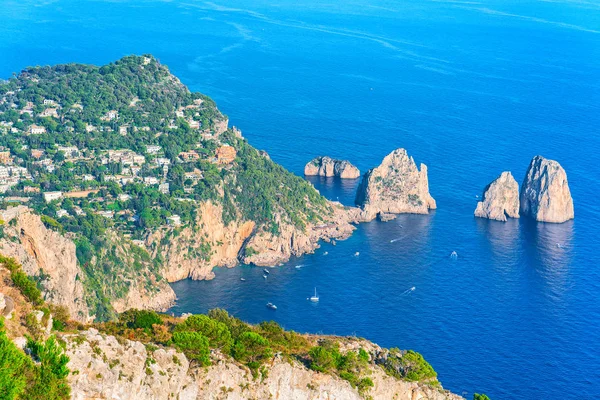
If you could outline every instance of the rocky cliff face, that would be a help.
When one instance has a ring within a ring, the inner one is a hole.
[[[485,188],[483,194],[482,201],[478,202],[474,215],[477,217],[486,218],[501,221],[506,221],[507,217],[514,218],[519,218],[519,195],[518,184],[510,172],[505,171]]]
[[[73,318],[82,321],[86,321],[90,315],[84,298],[84,289],[81,281],[82,273],[77,263],[75,243],[60,234],[45,227],[39,216],[35,214],[27,207],[20,206],[1,211],[1,217],[4,222],[4,238],[0,239],[0,254],[14,258],[22,265],[24,272],[41,280],[45,300],[51,303],[66,306]]]
[[[541,156],[536,156],[531,161],[521,188],[520,199],[520,208],[521,214],[533,218],[538,221],[543,222],[561,223],[574,218],[574,206],[569,187],[566,173],[559,163],[553,160],[549,160]]]
[[[273,266],[286,261],[291,257],[311,252],[319,247],[318,240],[346,239],[355,228],[352,224],[358,220],[358,210],[345,208],[337,203],[331,203],[332,215],[321,224],[309,224],[304,231],[278,219],[280,230],[278,236],[256,228],[255,223],[251,221],[233,221],[225,225],[222,218],[222,206],[205,201],[198,209],[198,218],[194,227],[184,227],[176,235],[170,230],[161,230],[149,236],[146,242],[147,248],[151,249],[153,257],[161,256],[163,263],[162,275],[170,282],[188,278],[199,280],[214,278],[213,267],[234,267],[241,261],[245,263],[253,263],[260,266]]]
[[[426,165],[421,164],[419,171],[413,159],[404,149],[397,149],[384,158],[381,165],[368,171],[363,177],[356,196],[356,204],[362,208],[364,218],[368,220],[375,218],[378,213],[408,213],[427,214],[430,209],[436,209],[436,202],[429,193],[427,171]]]
[[[115,337],[101,334],[94,328],[76,335],[65,335],[63,338],[67,344],[66,353],[70,359],[68,366],[71,372],[69,379],[73,400],[97,399],[153,399],[195,399],[197,395],[197,385],[188,374],[189,363],[186,357],[172,349],[158,349],[153,351],[139,342],[124,340],[117,340]]]
[[[307,163],[304,169],[304,175],[309,176],[338,177],[344,179],[355,179],[360,177],[360,171],[353,165],[349,161],[333,159],[326,156],[324,157],[318,157]]]
[[[162,275],[170,282],[188,278],[200,280],[214,278],[213,267],[217,266],[228,267],[236,266],[238,259],[238,255],[245,241],[253,232],[255,225],[253,221],[233,221],[225,226],[222,217],[223,205],[216,205],[209,201],[201,204],[197,211],[198,215],[195,227],[187,226],[181,229],[176,235],[170,230],[160,230],[149,236],[146,242],[148,248],[152,250],[152,257],[162,256],[163,262]]]
[[[267,372],[255,380],[247,368],[216,352],[212,352],[213,365],[202,368],[191,366],[184,354],[171,349],[155,349],[134,341],[118,340],[112,336],[100,334],[94,328],[76,335],[63,335],[67,345],[67,354],[70,358],[69,367],[72,372],[69,378],[73,399],[92,399],[151,400],[170,399],[190,400],[201,399],[282,399],[320,399],[357,400],[365,398],[346,381],[334,375],[315,372],[296,361],[286,360],[277,355],[266,366]],[[421,399],[436,400],[458,400],[462,398],[441,389],[404,381],[389,376],[378,366],[372,365],[369,376],[375,385],[367,394],[374,399],[417,400]]]

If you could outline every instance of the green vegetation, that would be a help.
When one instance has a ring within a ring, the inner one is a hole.
[[[473,400],[490,400],[490,399],[487,395],[483,394],[474,393]]]
[[[43,300],[42,295],[35,282],[22,271],[20,265],[13,259],[0,254],[0,264],[10,271],[10,277],[13,284],[30,302],[37,306],[43,305]]]
[[[175,332],[173,336],[173,340],[177,348],[186,354],[186,355],[191,361],[195,361],[204,366],[210,364],[210,351],[208,339],[203,334],[196,332],[182,331],[180,332]]]
[[[394,348],[395,349],[390,349],[390,354],[383,365],[386,371],[389,374],[398,378],[410,381],[421,381],[433,383],[436,383],[437,374],[429,363],[425,360],[421,354],[411,350],[404,352]]]
[[[196,230],[201,222],[196,211],[202,202],[210,201],[223,207],[222,217],[225,224],[235,221],[255,221],[257,231],[278,235],[284,223],[303,230],[308,222],[317,223],[331,213],[326,201],[309,183],[287,171],[251,146],[232,129],[225,129],[223,116],[211,99],[199,93],[192,93],[152,56],[128,56],[103,67],[75,64],[28,68],[0,85],[0,150],[9,152],[14,164],[28,173],[6,194],[30,198],[29,205],[40,215],[45,226],[73,238],[77,246],[77,259],[84,273],[80,278],[85,288],[86,302],[98,320],[105,321],[117,318],[110,302],[124,297],[134,285],[151,294],[160,278],[158,270],[171,243],[166,239],[156,248],[157,254],[153,261],[145,250],[136,251],[123,237],[141,240],[158,231],[165,236],[177,230],[169,225],[169,219],[177,215],[182,224]],[[203,240],[188,247],[187,258],[208,262],[214,251],[213,244]],[[61,198],[46,203],[42,194],[52,191],[72,192],[92,190],[87,196]],[[235,158],[217,164],[216,153],[227,146],[234,148]],[[256,256],[256,249],[246,248],[245,256]],[[44,127],[46,131],[30,132],[34,126]],[[114,156],[124,150],[128,157]],[[0,237],[5,226],[0,225]]]
[[[69,371],[66,366],[69,360],[55,338],[52,336],[44,342],[38,342],[28,337],[27,348],[31,354],[31,358],[22,351],[7,337],[4,327],[4,321],[0,317],[0,400],[11,400],[24,399],[31,400],[61,400],[70,398],[70,388],[67,381]]]

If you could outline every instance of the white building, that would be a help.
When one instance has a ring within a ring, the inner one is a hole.
[[[156,154],[161,150],[161,146],[155,145],[148,145],[146,148],[146,153],[151,155],[155,155]]]
[[[29,127],[29,133],[33,135],[42,134],[46,133],[46,128],[42,126],[39,126],[34,124]]]
[[[43,194],[44,200],[48,203],[52,201],[61,199],[63,197],[63,193],[60,191],[57,191],[53,192],[44,192]]]
[[[167,219],[170,225],[173,226],[180,226],[181,224],[181,219],[179,215],[173,215],[167,218]]]
[[[63,218],[61,217],[69,216],[69,212],[63,209],[58,209],[60,210],[57,210],[56,214],[58,218]]]

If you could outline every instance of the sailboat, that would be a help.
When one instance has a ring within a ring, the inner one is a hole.
[[[317,294],[316,288],[315,286],[315,291],[314,295],[309,298],[310,301],[314,302],[318,302],[319,300],[319,296]]]

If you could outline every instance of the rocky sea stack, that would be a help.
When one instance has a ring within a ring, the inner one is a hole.
[[[574,207],[568,183],[566,172],[558,162],[553,160],[549,160],[541,156],[536,156],[531,161],[521,188],[520,197],[520,210],[521,214],[533,218],[538,221],[543,222],[561,223],[574,218]]]
[[[379,166],[368,171],[363,177],[356,196],[356,204],[363,209],[364,218],[368,220],[375,218],[380,213],[391,213],[395,214],[406,213],[427,214],[429,210],[436,208],[436,202],[429,193],[427,171],[426,164],[421,164],[419,169],[412,157],[408,156],[406,149],[397,149],[385,157]]]
[[[510,172],[505,171],[485,188],[483,194],[482,201],[478,202],[474,215],[477,217],[486,218],[501,221],[505,221],[509,218],[519,218],[519,191],[518,184]]]
[[[344,179],[355,179],[360,177],[360,173],[359,169],[346,160],[338,160],[326,156],[322,157],[318,157],[307,163],[304,169],[304,175],[309,176],[338,177]]]

